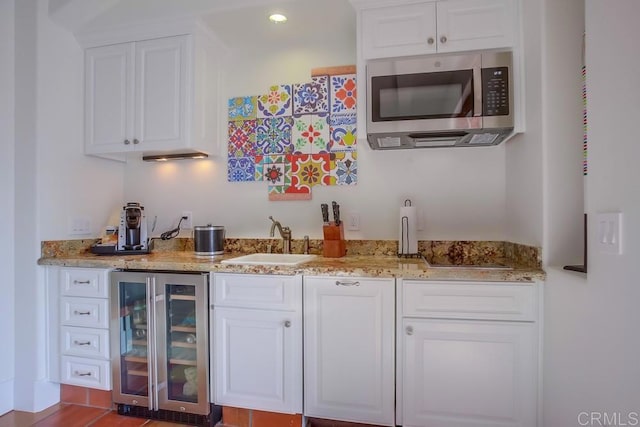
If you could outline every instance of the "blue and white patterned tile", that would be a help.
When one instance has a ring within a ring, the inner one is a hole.
[[[329,151],[334,152],[357,151],[357,140],[356,117],[356,113],[338,113],[336,114],[331,114],[329,119],[330,125],[330,140]]]
[[[228,121],[249,120],[257,118],[257,96],[247,96],[245,97],[240,97],[230,98],[228,102]]]
[[[328,76],[312,77],[312,82],[294,84],[293,91],[293,115],[303,114],[329,113]]]
[[[274,85],[269,87],[268,93],[258,96],[257,101],[257,106],[258,110],[257,115],[258,118],[288,116],[292,116],[292,106],[293,102],[292,97],[292,85]]]
[[[339,152],[337,153],[331,153],[331,185],[357,185],[357,152]]]
[[[256,132],[256,140],[257,154],[261,155],[284,154],[291,153],[293,149],[291,141],[291,136],[293,120],[292,117],[268,117],[270,118],[257,119]]]
[[[328,115],[324,114],[310,114],[306,115],[294,116],[293,121],[292,136],[293,152],[296,154],[315,154],[328,152],[330,140],[330,132],[328,120]]]
[[[227,164],[228,170],[228,182],[244,182],[255,181],[255,157],[243,157],[241,158],[228,158]]]
[[[349,74],[347,75],[338,75],[330,76],[330,113],[335,113],[356,112],[357,99],[356,78],[356,74]]]

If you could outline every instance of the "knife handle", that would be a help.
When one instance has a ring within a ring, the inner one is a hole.
[[[329,219],[328,204],[324,203],[322,205],[321,203],[321,208],[323,220],[324,225],[329,223]]]

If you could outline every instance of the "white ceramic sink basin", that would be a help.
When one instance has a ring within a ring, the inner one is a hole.
[[[294,266],[314,259],[317,255],[307,254],[286,254],[264,253],[257,253],[223,260],[220,263],[227,264],[261,265],[279,265]]]

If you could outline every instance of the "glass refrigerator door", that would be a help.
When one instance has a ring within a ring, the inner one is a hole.
[[[206,297],[207,283],[207,276],[171,275],[157,275],[157,295],[164,294],[164,309],[158,310],[158,349],[166,349],[158,352],[158,387],[160,391],[160,408],[202,414],[209,414],[208,391],[208,333],[208,301]]]
[[[112,351],[113,364],[114,390],[113,394],[115,402],[143,406],[150,406],[149,393],[151,388],[150,353],[150,338],[152,334],[151,319],[147,305],[149,300],[150,282],[146,275],[134,273],[126,273],[114,272],[113,276],[112,293],[112,348],[116,351]]]

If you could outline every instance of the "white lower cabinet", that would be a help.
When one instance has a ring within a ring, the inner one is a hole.
[[[394,307],[395,279],[336,277],[308,277],[304,276],[304,412],[305,416],[390,426],[395,426],[394,408],[395,404],[394,385],[395,380],[394,359]]]
[[[398,344],[399,358],[398,396],[401,403],[399,417],[404,427],[535,427],[537,417],[538,341],[538,326],[535,315],[538,303],[536,284],[425,282],[405,280],[398,293],[403,312],[399,316]],[[426,307],[424,317],[415,307]]]
[[[56,382],[105,390],[111,390],[111,378],[109,336],[109,308],[108,285],[109,269],[89,268],[47,267],[47,289],[49,304],[49,323],[48,346],[50,350],[49,371],[49,380]]]
[[[300,276],[268,276],[241,274],[215,274],[213,284],[213,338],[213,388],[214,404],[287,413],[302,413],[302,280]]]

